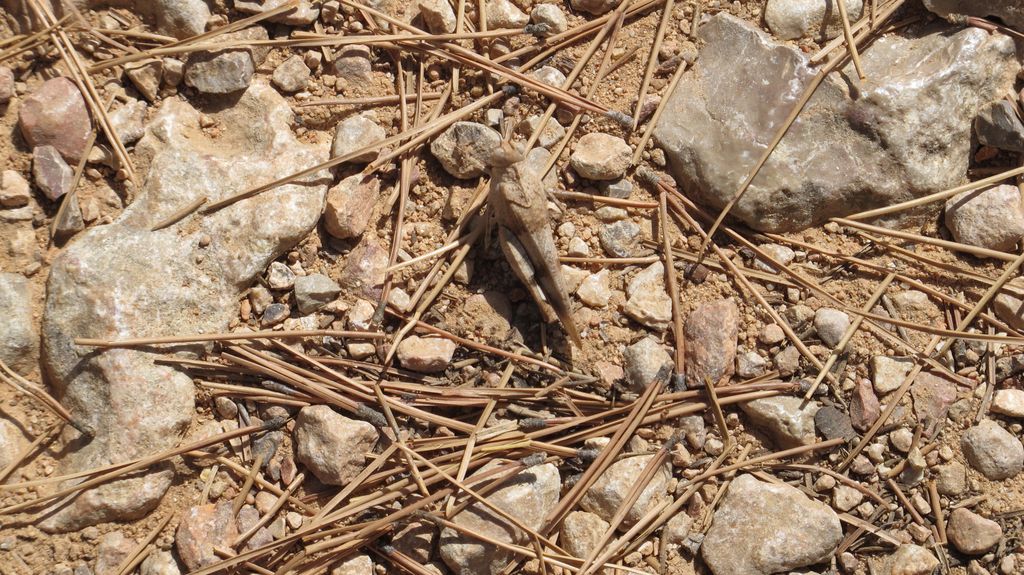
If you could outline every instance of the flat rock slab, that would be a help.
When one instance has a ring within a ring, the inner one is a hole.
[[[969,27],[951,34],[946,26],[913,31],[914,37],[887,35],[860,54],[867,79],[860,82],[852,68],[831,74],[818,88],[731,214],[757,230],[778,232],[799,230],[841,216],[903,201],[962,184],[970,156],[972,123],[979,109],[1011,90],[1018,68],[1012,39]],[[732,199],[816,74],[806,54],[723,12],[700,27],[705,44],[695,69],[686,73],[670,98],[654,134],[681,186],[704,202],[719,208]]]
[[[702,556],[714,575],[751,575],[784,572],[828,561],[838,546],[843,534],[838,516],[825,504],[812,500],[794,487],[784,484],[770,484],[759,481],[751,475],[741,475],[733,481],[714,516],[702,546]]]
[[[326,160],[328,147],[300,144],[290,131],[291,111],[277,92],[262,82],[249,87],[233,107],[210,114],[226,130],[214,141],[200,130],[200,112],[180,100],[167,100],[136,147],[141,166],[149,166],[142,192],[114,223],[89,229],[54,260],[49,278],[42,330],[47,369],[65,406],[96,433],[93,441],[72,447],[61,463],[60,475],[134,459],[174,447],[188,427],[193,415],[194,395],[192,379],[172,368],[152,363],[158,355],[139,349],[94,350],[73,345],[76,337],[115,339],[224,331],[237,311],[237,299],[268,263],[298,242],[318,223],[329,178],[325,173],[267,192],[200,217],[192,216],[156,232],[151,227],[203,195],[213,202],[253,186],[274,180]],[[69,531],[100,522],[141,517],[155,506],[173,478],[170,471],[127,479],[91,490],[47,518],[41,527],[49,531]],[[201,248],[203,236],[212,240]]]

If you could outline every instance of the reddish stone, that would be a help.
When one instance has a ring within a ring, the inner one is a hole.
[[[219,560],[214,551],[215,546],[229,548],[239,534],[235,518],[232,515],[232,504],[229,500],[216,504],[209,504],[192,507],[186,512],[176,532],[176,545],[179,555],[189,570],[195,570],[214,563]]]
[[[957,389],[955,383],[947,377],[929,372],[922,372],[915,379],[910,391],[913,399],[913,408],[919,422],[925,426],[925,436],[931,437],[939,430],[944,422],[950,406],[957,398]]]
[[[729,298],[701,305],[690,313],[686,320],[684,329],[686,342],[685,352],[686,358],[686,371],[688,386],[694,388],[703,386],[706,377],[715,385],[724,377],[730,376],[734,371],[739,311],[733,299]]]
[[[45,82],[32,94],[25,99],[19,111],[19,120],[21,132],[30,147],[53,145],[68,162],[76,162],[87,152],[86,148],[91,130],[91,123],[85,101],[78,89],[72,81],[64,77],[58,77]]]
[[[880,415],[880,404],[870,382],[866,379],[860,381],[855,387],[849,409],[852,424],[854,428],[860,431],[865,431],[877,420]]]

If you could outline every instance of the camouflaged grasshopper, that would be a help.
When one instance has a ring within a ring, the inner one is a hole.
[[[523,154],[505,138],[500,148],[492,153],[490,186],[488,200],[498,226],[499,243],[510,266],[536,302],[546,323],[560,321],[573,344],[580,347],[581,340],[573,319],[571,304],[562,274],[547,210],[547,197],[539,175],[527,165]]]

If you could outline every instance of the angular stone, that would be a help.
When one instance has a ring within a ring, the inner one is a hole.
[[[654,455],[628,456],[615,462],[597,479],[580,500],[580,507],[597,515],[605,521],[610,521],[627,497],[648,464],[654,459]],[[668,499],[667,486],[671,476],[669,466],[666,464],[655,472],[651,480],[630,508],[623,521],[624,526],[629,527],[641,519],[647,511]]]
[[[561,8],[555,4],[543,3],[545,4],[536,4],[530,14],[530,18],[533,23],[539,26],[543,26],[546,28],[538,35],[545,37],[559,34],[567,30],[568,26],[567,19]]]
[[[147,1],[137,0],[133,3],[135,9],[156,21],[157,29],[160,33],[183,39],[202,34],[211,15],[209,7],[204,0],[163,0]]]
[[[530,529],[539,529],[545,517],[557,504],[561,487],[561,481],[558,469],[549,462],[525,470],[509,478],[497,489],[485,497],[493,506],[514,517]],[[454,573],[473,573],[479,575],[497,575],[513,557],[512,553],[488,544],[483,544],[477,539],[463,535],[453,529],[445,528],[441,533],[439,550],[442,559]],[[474,532],[508,543],[524,545],[529,543],[529,535],[477,502],[454,516],[452,520],[459,525]],[[484,466],[477,473],[484,473],[503,463],[497,460]]]
[[[54,146],[67,161],[76,162],[85,154],[92,126],[85,101],[75,84],[66,77],[58,77],[46,81],[34,92],[24,99],[19,109],[19,125],[23,135],[30,148],[48,145]]]
[[[305,63],[301,55],[296,54],[290,57],[280,64],[274,71],[272,75],[272,81],[276,87],[285,92],[290,93],[297,92],[306,88],[310,77],[310,70]]]
[[[913,367],[915,361],[911,358],[905,358],[881,356],[874,356],[871,361],[874,388],[876,392],[882,395],[892,392],[899,388]]]
[[[487,28],[492,30],[497,29],[520,28],[524,27],[529,21],[529,16],[521,10],[509,0],[487,0],[486,14]]]
[[[967,489],[967,483],[966,470],[964,466],[958,462],[954,461],[943,465],[935,466],[934,471],[938,492],[943,495],[952,496],[957,496],[963,494]]]
[[[0,272],[0,358],[6,365],[20,374],[27,375],[37,367],[39,355],[39,344],[32,312],[32,295],[28,281],[20,274]]]
[[[295,272],[281,261],[276,261],[271,263],[268,269],[266,278],[268,287],[274,290],[286,290],[291,289],[294,285],[296,277]]]
[[[609,270],[605,269],[597,273],[587,276],[576,290],[576,294],[585,305],[594,308],[601,308],[607,305],[611,297],[610,282],[610,274]]]
[[[1024,152],[1024,124],[1018,116],[1012,103],[1004,99],[990,104],[981,110],[975,120],[974,127],[979,143],[1000,149],[1018,152]]]
[[[926,548],[912,544],[904,544],[890,557],[890,575],[931,575],[939,565],[938,559]]]
[[[994,299],[993,303],[993,307],[997,317],[1011,327],[1018,330],[1024,329],[1024,286],[1024,282],[1017,277],[1008,283]]]
[[[55,147],[48,145],[44,145],[33,148],[33,161],[32,165],[33,177],[36,185],[50,201],[56,201],[70,191],[75,171],[68,165]]]
[[[797,372],[800,368],[800,361],[801,355],[795,346],[789,345],[775,355],[773,359],[776,368],[783,377],[788,377]]]
[[[631,390],[641,393],[651,384],[663,369],[671,369],[674,365],[672,357],[653,337],[647,336],[626,348],[623,354],[624,371],[627,382]]]
[[[736,374],[740,377],[746,379],[754,378],[764,374],[767,361],[759,354],[755,351],[751,350],[738,354],[736,360]]]
[[[162,69],[163,65],[161,60],[155,59],[131,63],[125,65],[125,74],[143,97],[150,102],[155,102],[158,97],[158,93],[162,77]]]
[[[428,30],[434,34],[446,34],[453,33],[456,28],[457,20],[456,15],[450,3],[446,0],[419,0],[418,4],[421,15]]]
[[[356,174],[345,179],[329,190],[324,215],[325,228],[331,235],[340,239],[356,238],[362,235],[369,223],[379,194],[380,182],[378,178],[371,176],[365,177],[360,174]]]
[[[860,431],[865,431],[873,425],[880,415],[880,403],[872,388],[871,384],[866,380],[860,380],[854,389],[850,404],[850,411],[851,423],[854,428]]]
[[[400,343],[397,350],[397,357],[404,368],[423,373],[437,373],[442,372],[448,367],[457,348],[456,343],[444,338],[423,338],[419,336],[408,336]]]
[[[0,176],[0,207],[5,208],[20,208],[28,205],[31,199],[31,192],[29,184],[19,172],[12,170],[4,170]]]
[[[386,138],[386,132],[373,120],[365,115],[357,115],[348,118],[337,125],[332,146],[332,158],[346,156],[372,145],[377,144]],[[350,159],[351,162],[365,163],[370,162],[377,158],[379,150],[372,150],[360,154]]]
[[[814,401],[805,402],[801,397],[777,396],[758,399],[740,404],[741,408],[750,418],[753,425],[766,432],[783,448],[789,448],[815,443],[815,416],[820,406]]]
[[[190,571],[213,564],[219,560],[214,550],[215,547],[229,547],[239,534],[236,522],[232,514],[232,502],[223,501],[218,504],[208,504],[192,507],[186,512],[179,523],[175,538],[178,555]]]
[[[1024,466],[1024,446],[1021,441],[993,421],[985,419],[975,426],[965,431],[961,438],[961,448],[969,464],[987,478],[994,481],[1011,478],[1019,474]]]
[[[339,283],[346,292],[351,292],[354,296],[376,301],[380,299],[385,276],[385,272],[389,261],[389,254],[371,234],[363,237],[359,244],[351,251],[339,279]]]
[[[66,407],[97,434],[92,441],[72,445],[61,462],[60,474],[98,468],[160,452],[175,446],[192,420],[194,407],[192,378],[168,366],[152,363],[165,354],[133,349],[114,349],[81,355],[75,337],[111,339],[225,331],[238,312],[238,298],[273,259],[305,237],[318,221],[326,189],[322,173],[154,232],[152,226],[202,195],[215,202],[234,193],[320,163],[327,158],[327,147],[302,144],[291,133],[292,112],[279,94],[264,83],[256,83],[230,107],[211,114],[224,130],[213,140],[200,128],[200,113],[182,100],[166,99],[136,147],[137,165],[145,185],[115,223],[90,229],[55,258],[50,272],[42,330],[48,372]],[[143,474],[92,489],[43,523],[45,530],[70,531],[95,523],[141,517],[154,508],[174,477],[167,470],[151,475]],[[210,244],[200,248],[202,237],[214,238]]]
[[[1015,418],[1024,418],[1024,390],[1014,389],[1003,389],[995,391],[990,408],[992,412]]]
[[[611,525],[596,514],[584,511],[574,511],[566,516],[562,523],[559,540],[566,550],[575,557],[583,559],[589,557],[600,544],[601,538]]]
[[[809,37],[820,41],[834,38],[843,34],[843,26],[841,16],[835,2],[827,0],[768,0],[765,6],[764,18],[773,34],[780,39],[787,40]],[[862,0],[845,0],[849,22],[857,22],[861,17],[863,5]]]
[[[481,124],[470,122],[456,122],[436,138],[430,145],[431,152],[447,172],[456,178],[465,179],[474,178],[488,173],[492,151],[500,147],[501,137],[498,132]]]
[[[330,485],[344,485],[351,481],[365,466],[365,454],[371,452],[379,438],[377,430],[369,423],[350,419],[339,414],[326,405],[315,405],[302,408],[297,416],[294,434],[296,449],[296,459],[310,470],[321,482]]]
[[[593,132],[582,136],[577,142],[576,147],[570,157],[570,165],[581,177],[591,180],[617,180],[623,176],[631,161],[632,149],[622,138],[599,132]]]
[[[109,113],[110,122],[115,132],[125,146],[136,143],[145,134],[145,122],[148,106],[143,100],[128,99],[130,100]]]
[[[996,546],[1002,537],[1003,533],[1001,526],[996,522],[981,516],[965,508],[957,508],[950,514],[947,530],[948,539],[959,551],[968,555],[981,555]]]
[[[172,87],[177,87],[182,81],[184,77],[184,62],[174,58],[163,58],[163,75],[162,79],[165,85]]]
[[[609,255],[613,257],[623,258],[632,256],[639,245],[641,230],[638,224],[630,220],[621,220],[601,227],[599,234],[599,241],[604,251]]]
[[[1015,185],[1000,185],[978,190],[962,193],[947,200],[945,210],[945,224],[957,242],[999,251],[1014,251],[1019,240],[1024,234],[1024,206],[1020,189]]]
[[[764,575],[789,571],[827,561],[833,554],[843,536],[839,518],[828,506],[810,499],[799,490],[787,484],[770,484],[759,481],[751,475],[745,474],[734,479],[714,516],[701,548],[702,557],[714,575]]]
[[[859,82],[851,64],[822,83],[731,213],[755,229],[778,232],[802,229],[830,218],[911,199],[962,184],[970,156],[970,124],[980,108],[1007,93],[1019,68],[1011,41],[969,27],[951,33],[946,26],[923,31],[919,37],[887,36],[864,50],[860,55],[867,80]],[[705,44],[696,67],[685,74],[667,103],[654,135],[681,187],[717,209],[724,206],[735,194],[816,72],[800,49],[776,42],[758,29],[726,13],[718,13],[700,27]],[[747,95],[740,98],[721,98],[721,94]]]
[[[734,300],[730,298],[700,305],[687,316],[684,326],[687,383],[692,388],[702,388],[706,379],[713,385],[718,385],[722,379],[732,375],[735,364],[736,342],[738,333],[739,311]]]
[[[839,438],[846,439],[850,439],[856,437],[857,435],[852,426],[851,419],[847,414],[832,406],[823,406],[816,413],[814,417],[815,429],[828,440]]]
[[[226,50],[211,52],[196,52],[191,55],[185,67],[184,80],[187,85],[203,93],[216,95],[229,94],[244,90],[249,87],[253,77],[255,69],[252,55],[246,50]]]
[[[634,276],[627,286],[626,291],[627,300],[623,310],[626,315],[641,324],[652,329],[665,329],[671,320],[672,308],[672,302],[666,291],[664,277],[664,267],[661,260],[652,264]]]
[[[341,290],[340,286],[328,277],[322,274],[309,274],[311,275],[297,277],[294,286],[295,299],[299,313],[303,315],[311,314],[332,301],[340,294]]]
[[[54,229],[54,237],[58,245],[60,245],[79,232],[85,229],[85,225],[80,203],[77,194],[69,194],[64,201],[67,205],[62,214]]]
[[[545,124],[538,137],[537,144],[543,148],[549,148],[563,139],[566,130],[554,118],[550,118]],[[541,116],[530,116],[518,124],[516,128],[518,132],[528,138],[532,136],[539,126],[541,120]]]

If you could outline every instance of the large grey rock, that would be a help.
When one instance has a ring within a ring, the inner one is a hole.
[[[852,68],[830,75],[819,87],[731,214],[758,230],[789,231],[805,228],[831,218],[902,201],[959,185],[964,179],[970,155],[972,122],[979,109],[1011,89],[1018,68],[1012,39],[973,28],[951,32],[946,27],[915,32],[916,38],[886,35],[861,53],[867,79],[860,82]],[[816,73],[801,50],[773,41],[767,34],[732,16],[720,12],[700,28],[705,44],[695,69],[686,73],[671,97],[654,134],[656,143],[664,149],[674,176],[687,191],[717,208],[730,201]]]
[[[767,484],[745,474],[738,477],[731,483],[714,516],[701,548],[702,556],[714,575],[751,575],[784,572],[827,561],[831,557],[843,536],[839,518],[827,505],[810,499],[799,490],[786,484]]]
[[[962,193],[947,200],[945,207],[945,224],[952,234],[955,241],[966,244],[1001,251],[1014,251],[1019,240],[1024,234],[1024,205],[1020,189],[1015,185],[1006,184]]]
[[[951,15],[967,15],[981,17],[996,17],[1003,23],[1019,30],[1024,29],[1024,5],[1017,0],[924,0],[925,7],[943,17]]]
[[[192,378],[168,366],[152,363],[158,355],[135,349],[90,350],[74,346],[75,337],[122,338],[223,331],[237,314],[237,299],[270,262],[308,234],[319,218],[329,176],[322,174],[240,201],[213,213],[192,216],[159,231],[150,231],[153,225],[203,195],[213,201],[326,160],[327,148],[299,143],[290,130],[292,113],[283,99],[263,82],[252,85],[232,107],[211,114],[224,129],[215,141],[201,131],[199,112],[183,101],[167,99],[136,147],[139,170],[148,169],[145,188],[115,223],[90,229],[54,260],[50,274],[42,329],[47,369],[66,407],[96,433],[87,445],[73,445],[61,463],[61,474],[82,471],[159,452],[175,445],[192,420],[194,400]],[[110,483],[85,493],[41,524],[48,531],[65,531],[100,522],[143,516],[156,505],[173,478],[169,470]],[[200,248],[204,235],[214,240]]]
[[[561,481],[558,469],[549,463],[528,468],[505,481],[500,488],[487,495],[487,500],[496,507],[514,517],[530,529],[539,529],[545,517],[557,504],[561,487]],[[476,575],[497,575],[513,557],[511,553],[446,527],[441,533],[439,552],[442,559],[454,573],[472,573]],[[456,515],[452,520],[457,524],[474,532],[508,543],[523,545],[529,543],[529,536],[502,517],[477,502]],[[502,462],[496,461],[483,466],[478,474],[492,469]]]
[[[773,34],[781,39],[787,40],[808,37],[821,40],[834,38],[843,34],[842,20],[836,1],[832,0],[768,0],[765,6],[764,18]],[[844,0],[850,22],[855,22],[860,19],[863,9],[863,0]]]
[[[37,366],[39,349],[38,338],[34,325],[32,309],[32,297],[29,284],[24,275],[0,272],[0,359],[10,368],[22,374],[32,371]]]

